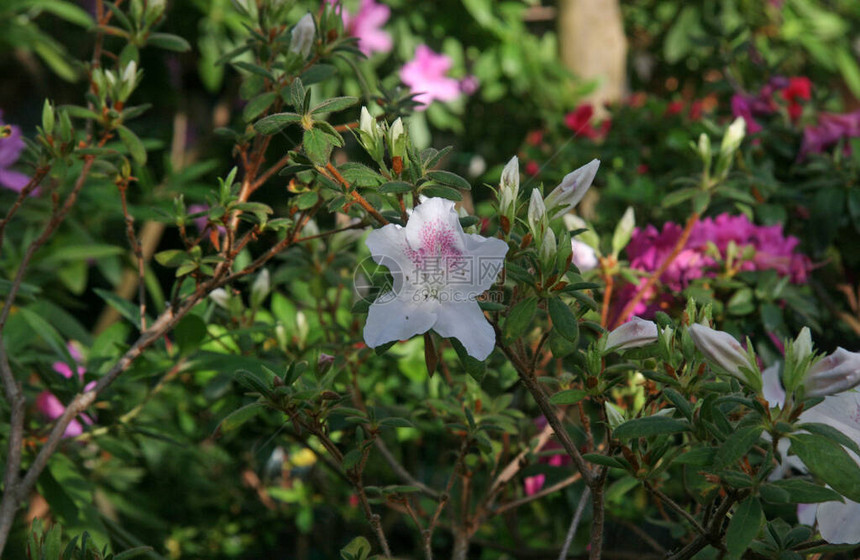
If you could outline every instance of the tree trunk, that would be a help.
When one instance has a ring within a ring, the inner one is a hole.
[[[598,88],[586,98],[599,112],[604,103],[622,99],[626,91],[626,64],[627,44],[618,0],[559,0],[559,11],[558,18],[561,58],[564,64],[579,77],[585,80],[598,80]]]

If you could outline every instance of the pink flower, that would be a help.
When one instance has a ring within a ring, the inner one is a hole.
[[[546,479],[546,475],[542,473],[524,478],[524,489],[527,496],[531,496],[540,491],[543,487]],[[553,467],[560,467],[571,464],[572,460],[569,456],[561,454],[556,454],[548,457],[546,456],[539,457],[539,463],[547,464]],[[544,447],[545,450],[562,449],[562,446],[554,440],[549,440]],[[546,426],[547,420],[542,416],[537,418],[534,422],[539,430],[543,430]]]
[[[66,407],[62,403],[54,394],[47,390],[41,392],[36,399],[36,408],[46,417],[52,421],[60,417],[64,412]],[[77,437],[83,433],[83,424],[91,425],[94,421],[85,414],[80,414],[79,419],[73,419],[68,425],[62,437],[66,438]],[[71,368],[64,362],[56,361],[52,367],[57,373],[68,379],[74,377]],[[76,362],[80,362],[83,358],[80,352],[73,344],[69,343],[67,348],[72,357]],[[84,367],[77,365],[78,378],[82,381],[86,371]],[[92,381],[83,388],[87,391],[93,388],[97,382]]]
[[[391,11],[389,7],[371,0],[362,0],[358,12],[353,16],[344,7],[342,14],[345,29],[348,34],[359,39],[358,48],[368,57],[374,52],[391,52],[393,42],[390,34],[382,29],[383,25],[388,21]]]
[[[422,110],[435,100],[446,102],[456,100],[461,94],[460,81],[446,76],[452,65],[450,57],[435,52],[426,45],[419,45],[416,50],[415,57],[400,69],[400,80],[409,87],[415,96],[415,100],[422,104],[417,109]]]
[[[20,128],[14,125],[7,125],[3,120],[3,114],[0,110],[0,185],[15,191],[20,192],[28,183],[30,178],[22,173],[9,169],[12,165],[16,163],[25,147],[25,145]],[[35,194],[35,190],[31,194]]]

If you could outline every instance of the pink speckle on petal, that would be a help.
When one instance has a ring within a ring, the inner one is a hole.
[[[407,246],[404,251],[418,270],[426,270],[433,264],[445,264],[449,269],[459,267],[462,254],[456,243],[457,237],[454,231],[441,220],[434,220],[424,224],[420,234],[420,245],[417,249]]]

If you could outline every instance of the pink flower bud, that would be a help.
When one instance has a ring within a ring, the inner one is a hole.
[[[746,376],[742,373],[741,368],[751,368],[746,352],[738,341],[728,333],[715,330],[700,324],[694,324],[690,327],[689,332],[696,346],[705,356],[709,360],[715,363],[727,372],[743,381],[747,381]]]
[[[623,350],[640,347],[655,342],[658,338],[658,332],[657,325],[651,321],[644,320],[638,317],[633,317],[630,321],[626,322],[609,333],[606,338],[606,350]]]

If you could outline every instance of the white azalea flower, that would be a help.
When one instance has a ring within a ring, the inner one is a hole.
[[[860,544],[860,504],[845,498],[843,502],[833,501],[817,504],[798,504],[798,515],[800,522],[811,526],[817,518],[820,533],[823,539],[832,544]],[[798,423],[819,423],[829,425],[856,442],[860,442],[860,393],[851,391],[825,397],[824,401],[810,409],[805,410],[798,419]],[[771,406],[783,406],[786,395],[779,381],[779,364],[774,364],[762,373],[764,388],[763,394]],[[782,439],[779,446],[783,459],[783,464],[768,478],[772,480],[783,476],[789,466],[806,473],[807,469],[800,458],[794,455],[787,455],[789,444],[788,439]],[[860,464],[860,459],[848,449],[849,454]]]
[[[483,361],[492,352],[495,342],[495,333],[480,308],[476,299],[493,284],[502,268],[508,248],[503,240],[464,233],[452,201],[440,198],[429,198],[414,208],[406,227],[390,224],[371,232],[366,241],[375,262],[388,268],[394,280],[392,290],[381,295],[370,307],[364,330],[364,340],[369,347],[374,348],[391,341],[404,340],[433,329],[441,336],[457,338],[472,357]]]

